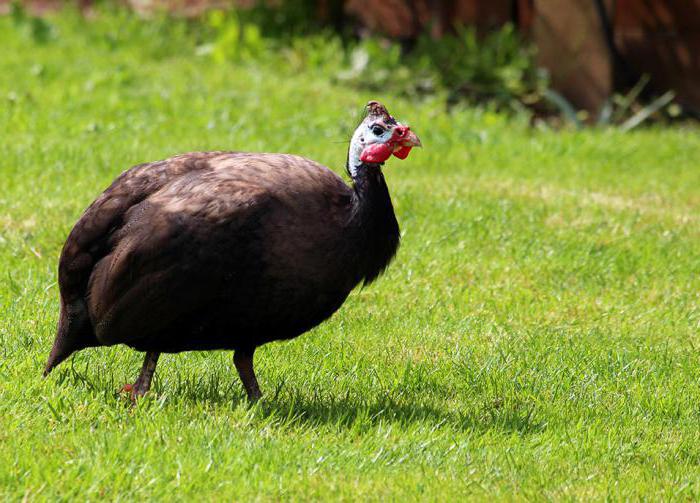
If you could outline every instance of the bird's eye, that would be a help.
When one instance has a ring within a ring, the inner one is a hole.
[[[380,126],[376,125],[372,127],[372,131],[374,135],[379,136],[380,136],[386,131]]]

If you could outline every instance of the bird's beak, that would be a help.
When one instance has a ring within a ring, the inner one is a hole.
[[[394,145],[393,155],[401,159],[405,159],[409,154],[413,147],[422,147],[422,143],[416,134],[407,126],[400,125],[395,128],[394,135]]]

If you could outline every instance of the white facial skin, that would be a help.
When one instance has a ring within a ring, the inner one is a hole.
[[[383,119],[375,116],[366,118],[355,131],[351,140],[348,162],[348,168],[351,176],[354,178],[357,172],[357,169],[362,163],[360,156],[363,150],[369,145],[388,142],[392,137],[394,125],[386,124]]]

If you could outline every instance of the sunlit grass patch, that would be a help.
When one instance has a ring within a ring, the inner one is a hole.
[[[49,19],[53,27],[48,39],[37,41],[6,18],[0,18],[0,407],[0,496],[9,499],[349,499],[596,499],[698,499],[700,451],[698,365],[700,314],[700,238],[697,216],[700,203],[700,140],[695,129],[602,130],[547,132],[530,130],[524,118],[502,116],[486,109],[455,109],[448,115],[440,98],[414,103],[385,92],[367,95],[331,82],[323,68],[294,72],[265,62],[217,63],[196,53],[201,40],[183,24],[169,27],[165,39],[155,24],[112,13],[86,23],[68,12]],[[379,98],[418,132],[425,146],[403,163],[389,162],[385,169],[403,234],[398,256],[383,278],[368,288],[355,291],[333,319],[294,341],[264,346],[255,357],[265,400],[249,409],[228,352],[165,355],[159,363],[153,392],[132,410],[117,390],[137,374],[142,356],[124,347],[87,349],[60,366],[46,381],[40,377],[57,322],[56,262],[65,237],[80,213],[120,172],[134,164],[192,150],[220,149],[288,152],[305,155],[343,173],[347,139],[360,108],[370,98]]]

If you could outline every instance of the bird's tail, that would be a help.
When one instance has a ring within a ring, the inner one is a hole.
[[[60,314],[56,337],[50,354],[43,373],[45,377],[58,365],[76,351],[99,344],[94,334],[87,312],[87,308],[84,301],[80,300],[69,303],[64,303],[62,298],[61,305]]]

